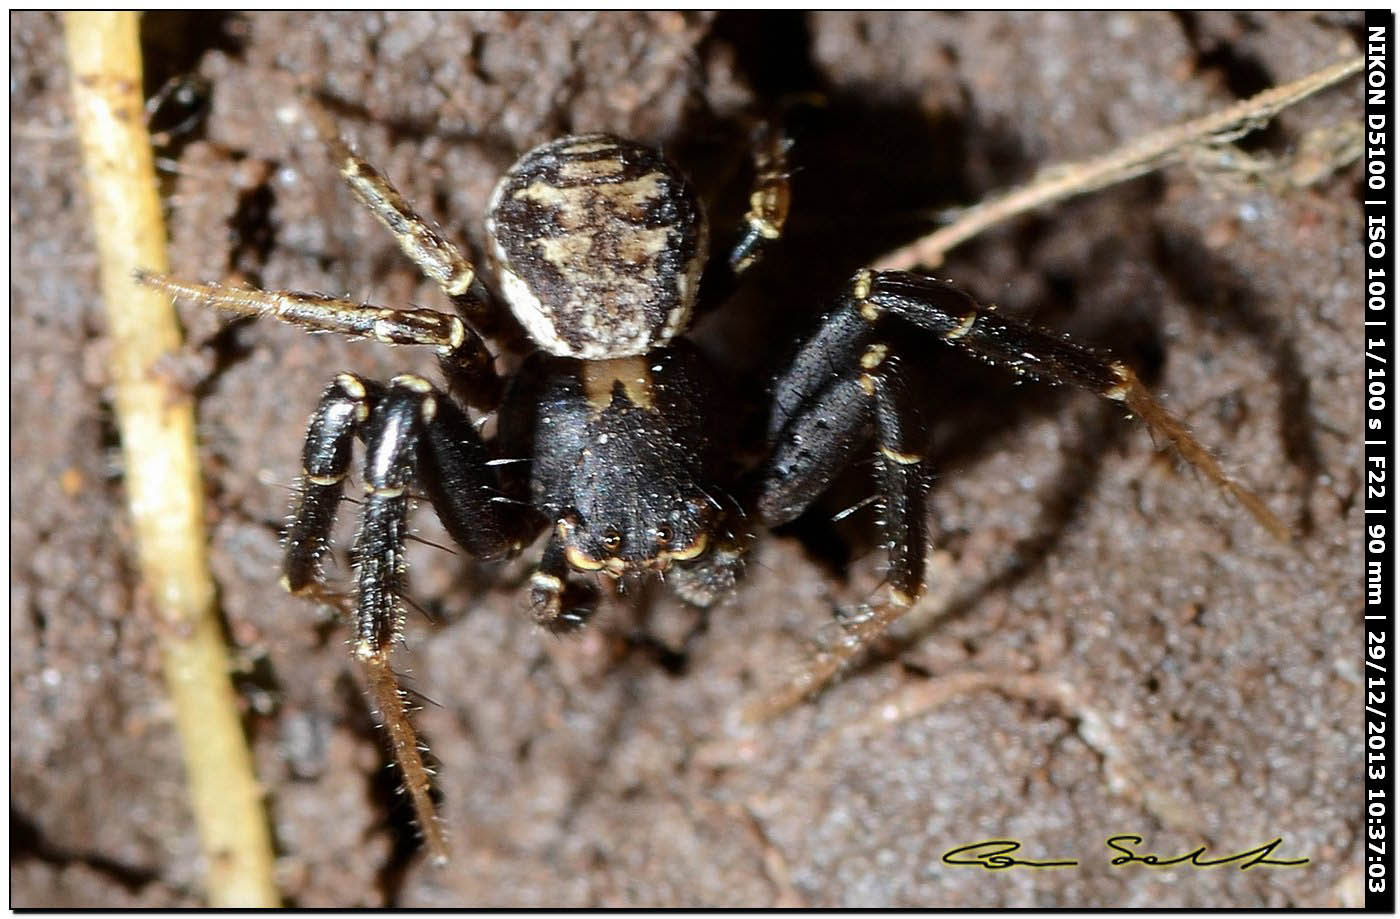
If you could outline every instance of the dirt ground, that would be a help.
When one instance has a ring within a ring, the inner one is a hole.
[[[756,729],[736,726],[735,709],[779,682],[842,605],[858,602],[879,578],[869,511],[829,522],[871,486],[859,469],[801,523],[764,539],[746,583],[671,669],[619,638],[637,630],[675,646],[699,615],[659,589],[608,610],[578,641],[554,641],[528,624],[520,587],[531,558],[489,566],[427,544],[448,542],[426,508],[410,555],[416,605],[399,663],[430,702],[417,718],[437,757],[453,863],[435,870],[420,856],[336,621],[277,588],[278,538],[308,412],[333,371],[433,373],[431,355],[306,335],[273,323],[234,323],[181,306],[190,346],[172,366],[197,396],[214,564],[259,774],[266,787],[285,901],[302,906],[1337,906],[1360,901],[1360,686],[1360,169],[1332,170],[1316,145],[1361,119],[1357,84],[1298,105],[1243,145],[1253,158],[1294,158],[1259,174],[1180,166],[1017,221],[957,250],[941,270],[988,302],[1119,354],[1303,535],[1297,548],[1282,546],[1113,408],[1087,395],[1022,385],[942,349],[927,354],[937,420],[930,600],[869,661],[813,702]],[[827,102],[800,125],[791,233],[734,304],[696,329],[703,347],[745,379],[784,353],[853,270],[931,227],[939,212],[1152,129],[1204,113],[1357,51],[1360,16],[1316,14],[816,14],[151,15],[145,22],[151,91],[179,73],[207,80],[207,106],[164,148],[173,266],[181,275],[441,306],[444,302],[341,188],[294,101],[299,81],[323,89],[357,147],[457,236],[476,244],[486,195],[517,152],[561,132],[600,129],[662,143],[731,209],[743,181],[739,123],[745,108],[816,90]],[[135,576],[106,378],[106,344],[57,17],[27,12],[11,16],[11,904],[21,907],[197,905],[201,870],[172,724]],[[1142,852],[1230,854],[1282,838],[1274,858],[1308,858],[1302,867],[1111,867],[1106,837],[1139,834]],[[1079,860],[1073,869],[991,871],[941,862],[949,848],[989,838],[1021,840],[1026,858]]]

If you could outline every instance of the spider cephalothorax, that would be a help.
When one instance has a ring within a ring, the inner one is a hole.
[[[401,625],[410,496],[424,496],[457,544],[480,558],[507,557],[547,533],[529,593],[534,618],[553,632],[585,624],[597,603],[596,577],[627,578],[658,574],[687,601],[708,607],[733,591],[757,524],[780,525],[802,514],[847,464],[869,457],[875,465],[887,566],[885,590],[842,622],[845,636],[769,706],[779,708],[814,690],[905,610],[923,589],[927,482],[925,406],[904,384],[899,352],[937,341],[1029,378],[1073,384],[1122,402],[1277,533],[1287,533],[1257,497],[1225,475],[1217,463],[1152,397],[1125,364],[985,308],[951,283],[907,272],[858,271],[813,335],[766,382],[749,389],[768,398],[765,456],[746,468],[736,459],[736,390],[683,336],[701,298],[721,296],[782,232],[787,213],[786,139],[766,124],[755,132],[753,187],[735,243],[710,258],[705,211],[688,179],[657,150],[603,134],[564,137],[529,151],[507,172],[492,195],[486,223],[500,300],[483,290],[471,262],[366,162],[348,150],[322,111],[310,110],[352,191],[396,236],[401,247],[456,305],[458,314],[376,306],[313,294],[238,289],[142,274],[142,282],[231,312],[274,315],[303,327],[436,348],[447,389],[408,374],[380,383],[342,372],[326,387],[308,429],[297,501],[287,533],[283,580],[290,591],[321,596],[319,570],[358,436],[364,442],[353,647],[370,668],[371,682],[430,843],[441,852],[425,775],[387,660]],[[502,300],[539,348],[504,382],[476,326],[492,327]],[[467,408],[497,412],[497,435],[484,441]]]

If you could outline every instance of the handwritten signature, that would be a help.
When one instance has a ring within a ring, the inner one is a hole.
[[[1308,857],[1288,859],[1270,857],[1282,843],[1282,836],[1253,848],[1218,857],[1207,857],[1208,848],[1205,844],[1179,855],[1165,856],[1154,853],[1140,853],[1134,849],[1144,843],[1143,837],[1135,834],[1120,834],[1107,839],[1105,844],[1110,851],[1117,853],[1108,863],[1117,867],[1133,864],[1162,868],[1186,864],[1198,868],[1218,867],[1237,863],[1241,871],[1260,866],[1277,867],[1297,867],[1309,862]],[[1019,841],[993,838],[948,850],[941,858],[945,864],[974,866],[989,870],[1000,870],[1017,867],[1030,868],[1061,868],[1077,866],[1080,861],[1073,859],[1056,859],[1048,860],[1013,857],[1022,848]]]

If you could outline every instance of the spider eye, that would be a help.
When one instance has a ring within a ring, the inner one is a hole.
[[[622,542],[622,536],[616,528],[610,527],[604,532],[602,540],[602,547],[611,553],[615,553],[621,548]]]
[[[664,547],[669,547],[674,537],[674,531],[668,524],[661,524],[655,528],[655,535],[657,543]]]

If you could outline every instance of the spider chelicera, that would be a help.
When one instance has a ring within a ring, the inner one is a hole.
[[[659,150],[602,133],[565,137],[529,150],[505,175],[492,195],[485,223],[498,292],[488,293],[467,257],[343,141],[324,110],[307,107],[353,194],[389,228],[409,258],[451,298],[457,313],[380,307],[321,295],[198,284],[143,272],[137,280],[173,295],[243,315],[270,315],[304,328],[436,348],[446,389],[411,374],[380,382],[341,372],[329,383],[309,423],[294,514],[286,533],[282,583],[293,593],[322,596],[320,570],[357,437],[365,443],[361,516],[355,549],[354,654],[368,666],[370,684],[431,848],[446,852],[428,793],[428,779],[388,658],[403,622],[404,552],[411,497],[425,497],[454,541],[479,558],[511,557],[547,530],[543,554],[529,585],[534,620],[553,632],[570,632],[586,623],[599,600],[595,574],[617,579],[657,572],[686,601],[707,608],[734,591],[757,526],[777,526],[800,516],[850,462],[873,455],[887,565],[883,589],[842,622],[843,636],[760,710],[777,711],[818,688],[907,609],[922,592],[927,531],[924,407],[902,381],[899,352],[913,342],[938,341],[1026,377],[1079,386],[1124,404],[1279,536],[1288,533],[1257,496],[1234,481],[1119,361],[996,312],[948,282],[913,273],[858,271],[814,333],[771,380],[764,458],[750,469],[735,461],[734,413],[718,374],[684,336],[694,312],[720,300],[781,235],[788,212],[787,139],[770,124],[756,128],[750,205],[731,246],[711,257],[706,213],[690,182]],[[501,326],[502,300],[537,348],[509,381],[499,377],[483,337]],[[498,413],[495,438],[483,440],[467,409]]]

